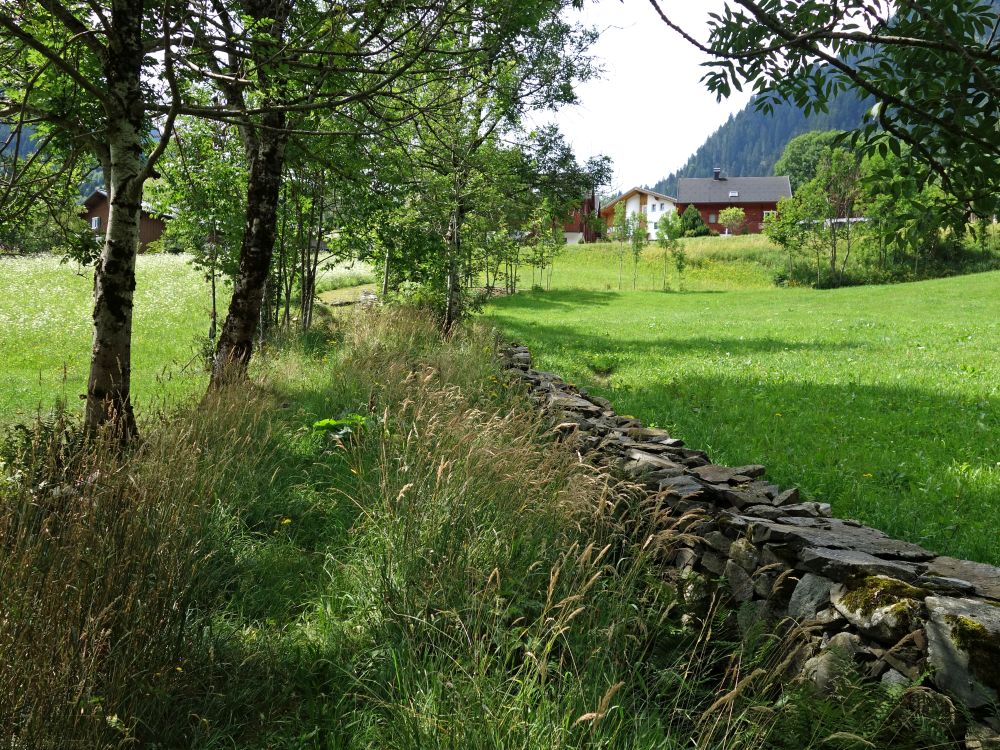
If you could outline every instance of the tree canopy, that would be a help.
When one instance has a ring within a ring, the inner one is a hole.
[[[602,162],[578,165],[559,135],[544,130],[529,138],[521,126],[522,115],[574,101],[575,83],[597,72],[587,52],[596,34],[565,17],[579,0],[434,0],[430,2],[355,0],[333,4],[311,0],[170,0],[156,5],[139,0],[15,0],[0,7],[0,203],[5,210],[29,212],[38,199],[100,168],[112,205],[100,256],[95,263],[94,335],[86,419],[88,430],[112,424],[126,441],[137,433],[130,398],[132,311],[140,211],[147,181],[157,175],[157,162],[166,155],[166,207],[190,214],[179,220],[174,234],[203,245],[213,280],[217,270],[231,275],[234,289],[213,359],[213,386],[242,379],[268,306],[277,238],[279,265],[298,251],[303,319],[308,320],[319,249],[327,246],[333,220],[347,224],[345,196],[364,212],[392,194],[392,220],[437,241],[398,244],[396,250],[419,256],[432,249],[446,260],[450,322],[459,312],[458,279],[470,282],[479,271],[460,243],[467,221],[477,211],[494,211],[506,185],[531,197],[522,214],[534,216],[544,200],[554,221],[571,199],[593,191]],[[303,229],[291,241],[281,225],[285,220]],[[244,181],[245,199],[234,200],[235,181]],[[283,276],[286,309],[294,276]],[[485,245],[504,243],[480,231]],[[168,153],[175,130],[183,134]],[[232,247],[242,223],[238,252]]]
[[[788,101],[808,112],[825,110],[834,95],[846,91],[876,101],[868,121],[855,132],[856,142],[869,153],[902,155],[906,144],[914,160],[923,167],[922,182],[936,182],[954,199],[950,215],[956,224],[968,209],[980,215],[996,213],[1000,203],[1000,145],[996,129],[1000,108],[1000,14],[996,3],[979,0],[918,0],[895,4],[880,0],[848,0],[834,4],[821,0],[734,0],[710,21],[708,41],[703,43],[673,21],[658,0],[650,0],[664,22],[712,57],[704,82],[721,97],[749,86],[756,92],[755,107],[766,112]]]
[[[774,174],[778,176],[788,176],[793,193],[807,182],[815,177],[821,161],[831,148],[841,132],[837,131],[814,131],[797,136],[789,141],[774,167]]]

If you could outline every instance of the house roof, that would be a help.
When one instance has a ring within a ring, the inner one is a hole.
[[[775,203],[782,198],[789,198],[792,194],[789,178],[785,176],[772,177],[724,177],[720,179],[710,178],[678,178],[678,203]]]
[[[601,207],[602,212],[612,207],[621,200],[626,199],[633,194],[638,193],[644,193],[655,197],[661,200],[669,201],[676,204],[677,199],[673,197],[653,191],[649,189],[637,187],[633,187],[623,193],[613,200]]]
[[[88,210],[92,208],[103,200],[107,200],[107,194],[101,190],[96,190],[83,201],[83,206]]]

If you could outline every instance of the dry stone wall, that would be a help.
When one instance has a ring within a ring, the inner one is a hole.
[[[608,401],[568,384],[554,374],[533,369],[529,349],[513,345],[503,351],[503,364],[554,421],[554,430],[572,442],[591,464],[607,467],[679,513],[697,511],[701,517],[690,542],[673,549],[669,561],[679,575],[681,595],[698,596],[698,586],[723,586],[740,608],[741,617],[773,623],[807,623],[812,637],[788,657],[789,675],[812,680],[821,690],[830,680],[837,662],[850,657],[870,679],[903,684],[925,678],[943,704],[957,716],[967,716],[966,748],[1000,748],[998,697],[1000,690],[1000,568],[939,555],[851,520],[833,518],[828,503],[805,501],[796,488],[782,488],[766,480],[764,465],[730,467],[714,464],[703,451],[690,448],[660,429],[646,427],[637,419],[618,415]]]

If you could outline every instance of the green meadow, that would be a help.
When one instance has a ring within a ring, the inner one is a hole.
[[[0,259],[0,371],[5,383],[0,393],[0,424],[24,420],[52,409],[58,403],[64,403],[71,412],[80,408],[80,395],[85,393],[92,336],[92,271],[50,255]],[[200,392],[207,382],[205,358],[211,309],[211,287],[187,256],[151,254],[138,257],[134,315],[133,358],[133,396],[140,413],[174,405]],[[371,269],[362,264],[342,264],[322,270],[316,287],[324,297],[357,300],[355,286],[372,281]],[[229,295],[228,285],[218,284],[219,325],[224,317]]]
[[[692,240],[681,292],[662,293],[662,266],[653,247],[647,250],[634,293],[627,256],[622,291],[617,290],[617,259],[613,245],[570,248],[558,259],[548,292],[527,292],[492,302],[485,314],[508,335],[531,345],[539,365],[613,399],[618,410],[667,428],[723,463],[765,463],[776,482],[800,486],[810,497],[831,502],[837,515],[861,520],[943,552],[998,563],[1000,554],[991,540],[1000,518],[1000,369],[995,353],[1000,347],[1000,272],[901,285],[824,291],[774,287],[769,280],[781,257],[762,237]],[[0,422],[22,421],[63,401],[75,412],[85,389],[90,343],[91,275],[86,271],[48,257],[0,260],[0,367],[5,385],[0,394]],[[182,256],[143,256],[139,260],[135,315],[134,394],[141,414],[200,394],[206,379],[201,353],[206,339],[210,301],[208,286]],[[325,294],[356,298],[357,288],[334,290],[368,271],[355,268],[327,281]],[[531,273],[522,269],[522,287],[529,288]],[[679,287],[675,273],[667,277],[672,291]]]
[[[142,450],[124,453],[98,442],[66,466],[36,444],[4,443],[19,468],[34,477],[92,476],[99,465],[103,481],[84,481],[61,521],[60,545],[22,519],[44,511],[34,482],[0,482],[0,527],[16,530],[0,563],[11,611],[33,611],[30,623],[0,617],[0,715],[14,715],[33,746],[123,746],[283,748],[710,747],[714,748],[945,747],[949,736],[934,720],[905,715],[907,692],[865,688],[853,672],[831,698],[798,684],[744,688],[756,674],[776,673],[784,654],[758,633],[740,634],[733,618],[714,610],[701,631],[682,628],[677,600],[633,519],[642,512],[571,452],[547,441],[548,427],[520,392],[505,388],[494,357],[492,322],[532,346],[539,364],[613,398],[620,411],[669,428],[723,462],[767,462],[773,478],[834,502],[837,511],[954,554],[995,562],[1000,480],[998,272],[919,284],[823,292],[762,286],[672,293],[579,288],[525,293],[494,301],[484,315],[442,341],[436,321],[408,309],[346,315],[301,337],[279,337],[257,359],[247,388],[194,401],[205,380],[200,354],[209,306],[207,285],[182,257],[140,257],[136,310],[136,392],[145,424]],[[89,348],[90,276],[50,259],[3,261],[1,372],[6,384],[0,422],[10,422],[82,391]],[[343,282],[330,280],[322,295],[365,278],[346,268]],[[149,419],[151,406],[172,405],[165,419]],[[79,649],[79,631],[95,634],[92,649]],[[581,275],[601,270],[596,259],[575,266]]]
[[[142,449],[124,453],[100,442],[70,461],[71,476],[87,476],[99,465],[102,481],[79,481],[80,494],[60,508],[57,526],[36,482],[0,481],[0,529],[8,530],[0,563],[4,611],[16,616],[0,618],[0,717],[17,717],[6,747],[411,750],[576,749],[679,750],[683,748],[805,750],[952,747],[941,721],[908,707],[907,692],[868,687],[849,669],[833,696],[757,678],[780,673],[785,654],[755,628],[743,639],[735,616],[713,605],[703,628],[682,626],[684,606],[663,574],[660,552],[682,529],[658,520],[658,541],[649,545],[637,498],[619,492],[569,450],[546,439],[549,427],[520,391],[502,388],[490,329],[474,322],[443,341],[432,318],[404,309],[343,316],[335,327],[268,346],[245,388],[226,390],[145,425]],[[39,451],[16,464],[29,477],[65,476],[66,469]]]
[[[808,497],[832,503],[835,515],[857,519],[940,552],[999,564],[1000,550],[994,541],[1000,522],[1000,309],[1000,272],[889,286],[873,286],[825,291],[742,283],[753,276],[744,266],[766,267],[753,260],[709,258],[708,267],[722,279],[720,284],[692,273],[683,293],[617,290],[617,266],[605,245],[595,249],[573,248],[560,258],[550,291],[519,294],[492,302],[485,314],[510,337],[531,346],[537,365],[611,399],[618,410],[665,428],[724,464],[764,463],[777,483],[800,486]]]
[[[689,291],[767,288],[774,286],[774,277],[784,269],[785,261],[780,249],[762,235],[689,238],[682,241],[688,265],[680,277],[668,254],[664,264],[664,251],[652,242],[642,251],[638,264],[634,263],[631,251],[627,245],[612,242],[569,246],[557,257],[551,270],[541,275],[525,265],[519,270],[520,287],[526,290],[536,286],[552,290],[583,288],[610,291],[662,291],[666,279],[666,288],[674,290],[681,288]]]
[[[86,390],[92,334],[92,271],[49,256],[0,259],[0,368],[5,382],[0,394],[0,423],[22,420],[50,409],[60,400],[72,411],[80,409],[80,397]],[[133,358],[133,394],[140,412],[151,406],[167,405],[197,392],[208,381],[200,354],[207,337],[211,304],[210,287],[183,256],[151,255],[138,257],[134,315]],[[221,310],[228,296],[220,293]]]

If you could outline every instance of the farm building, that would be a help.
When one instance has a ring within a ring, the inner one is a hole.
[[[567,244],[577,244],[583,242],[595,242],[599,237],[599,228],[594,226],[590,219],[597,212],[598,202],[596,194],[592,193],[581,201],[579,206],[569,215],[563,223],[564,238]]]
[[[771,177],[725,177],[717,167],[712,178],[678,178],[677,211],[682,212],[690,205],[694,205],[709,228],[721,232],[727,231],[719,222],[719,213],[727,207],[739,207],[745,210],[745,232],[758,233],[762,230],[765,216],[776,211],[779,199],[791,197],[792,193],[789,178],[785,176]]]
[[[600,212],[605,224],[609,229],[613,226],[615,207],[619,202],[625,201],[626,209],[626,216],[630,217],[636,213],[645,215],[647,224],[647,237],[651,240],[655,238],[656,224],[660,217],[665,213],[676,210],[676,198],[644,188],[634,187],[601,208]]]
[[[110,206],[107,194],[103,191],[97,189],[84,201],[81,214],[95,233],[103,236],[106,232]],[[141,211],[139,233],[140,251],[145,250],[149,244],[158,240],[162,236],[166,226],[165,217],[154,215],[144,206]]]

